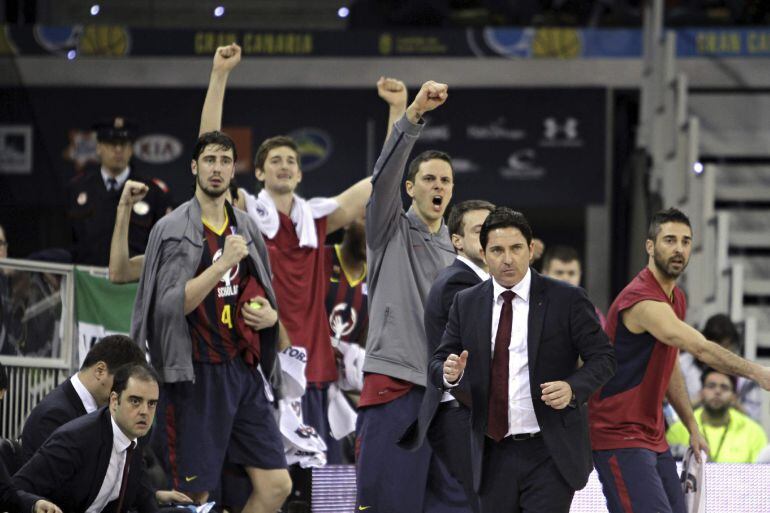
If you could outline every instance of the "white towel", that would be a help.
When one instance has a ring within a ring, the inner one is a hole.
[[[355,432],[355,428],[357,419],[357,414],[345,397],[344,394],[336,384],[332,383],[328,389],[328,409],[327,413],[332,437],[337,440],[341,440],[349,434]]]
[[[294,224],[300,247],[317,248],[319,238],[316,232],[314,220],[327,216],[339,208],[339,204],[332,198],[313,198],[308,201],[294,194],[292,209],[289,216]],[[274,238],[278,231],[280,224],[278,211],[273,200],[265,189],[261,190],[257,197],[241,189],[245,197],[246,211],[256,223],[263,235],[270,239]]]
[[[357,344],[342,341],[338,341],[336,346],[342,355],[341,367],[337,384],[341,390],[361,392],[364,378],[363,369],[366,354],[364,348]]]
[[[686,509],[688,513],[705,513],[706,509],[705,490],[705,463],[707,460],[707,455],[705,451],[701,451],[701,459],[702,463],[698,463],[692,448],[688,448],[683,459],[683,467],[681,479],[685,500]]]

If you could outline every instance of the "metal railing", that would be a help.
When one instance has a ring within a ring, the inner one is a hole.
[[[0,437],[15,438],[19,436],[24,422],[34,406],[74,370],[77,331],[75,315],[74,266],[3,258],[0,262],[0,274],[4,278],[0,282],[0,329],[0,361],[6,367],[9,377],[9,388],[4,399],[0,403]]]

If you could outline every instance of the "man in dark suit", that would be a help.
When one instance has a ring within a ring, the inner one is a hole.
[[[467,200],[454,206],[448,217],[447,225],[452,243],[457,253],[457,258],[451,265],[441,271],[434,281],[425,304],[424,322],[428,346],[428,359],[432,356],[440,344],[454,297],[460,291],[475,285],[489,278],[486,265],[481,255],[479,235],[482,224],[494,207],[490,202],[479,200]],[[470,394],[463,385],[447,393],[433,387],[427,387],[421,408],[429,409],[430,413],[420,413],[434,418],[429,428],[425,426],[431,447],[442,460],[451,474],[461,483],[467,496],[469,507],[474,511],[479,511],[478,498],[473,488],[470,466],[470,448],[468,438],[470,427]],[[414,446],[413,439],[404,443],[407,447]]]
[[[158,379],[154,370],[145,363],[122,366],[116,373],[109,405],[60,427],[13,477],[13,483],[18,489],[47,497],[57,504],[66,512],[84,512],[88,513],[109,512],[121,513],[130,509],[143,513],[158,511],[152,491],[142,483],[144,468],[138,456],[133,458],[137,439],[147,434],[153,423],[159,395]]]
[[[123,335],[111,335],[103,338],[92,347],[86,356],[79,371],[48,394],[31,412],[24,425],[22,433],[22,453],[24,461],[28,461],[35,452],[56,429],[70,421],[108,404],[115,371],[124,364],[145,362],[144,353],[132,339]]]
[[[585,404],[590,395],[613,375],[615,368],[614,353],[583,290],[539,275],[529,268],[533,232],[523,214],[499,206],[486,218],[480,233],[482,252],[492,279],[456,294],[441,344],[430,363],[430,381],[435,389],[451,388],[466,380],[472,396],[471,425],[471,465],[474,483],[484,512],[568,512],[575,490],[585,487],[592,465]],[[582,358],[584,365],[578,369],[578,357]]]

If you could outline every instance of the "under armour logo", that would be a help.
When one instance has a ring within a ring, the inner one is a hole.
[[[544,137],[550,140],[554,140],[560,135],[569,140],[576,139],[578,138],[578,119],[571,117],[567,118],[563,124],[560,124],[557,119],[553,117],[549,117],[544,120]]]

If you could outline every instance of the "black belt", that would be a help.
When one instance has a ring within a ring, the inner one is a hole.
[[[502,443],[516,441],[523,441],[532,439],[537,438],[542,436],[542,432],[537,431],[533,433],[520,433],[506,436],[498,443]]]

